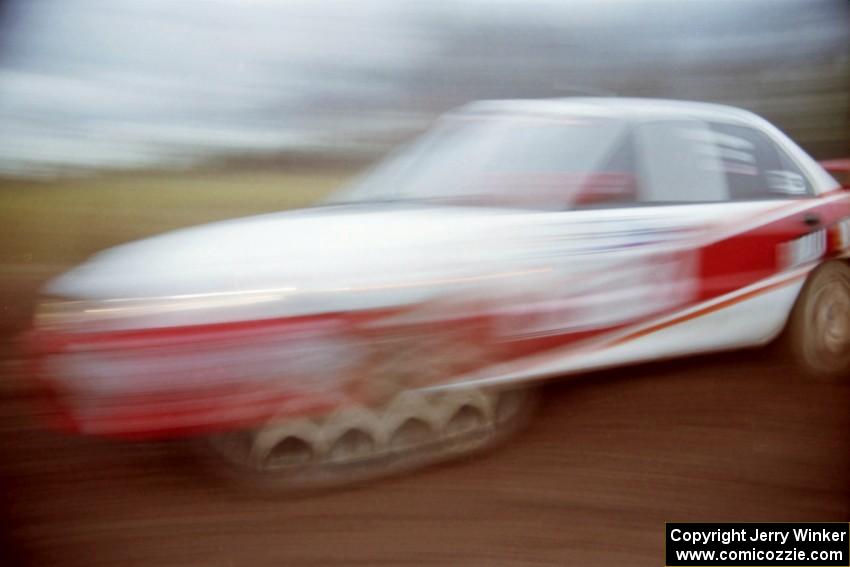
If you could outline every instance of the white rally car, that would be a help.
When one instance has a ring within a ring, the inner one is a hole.
[[[844,260],[850,243],[850,196],[825,170],[775,127],[749,112],[719,105],[657,100],[577,99],[481,102],[466,106],[444,118],[428,133],[319,206],[185,229],[107,250],[48,284],[29,339],[34,372],[54,403],[60,424],[80,433],[129,437],[199,435],[232,463],[252,472],[273,473],[291,486],[309,486],[372,476],[488,446],[518,423],[529,407],[528,387],[541,379],[669,357],[763,345],[782,335],[802,374],[829,377],[843,375],[850,365],[850,269]]]

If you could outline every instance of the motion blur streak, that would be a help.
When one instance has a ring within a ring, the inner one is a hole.
[[[838,0],[534,0],[411,2],[388,0],[0,0],[0,482],[0,565],[49,565],[660,564],[663,521],[846,521],[850,515],[850,388],[850,194],[818,162],[840,177],[850,157],[850,3]],[[370,484],[367,489],[318,492],[485,452],[511,438],[505,447],[483,458]],[[754,350],[705,358],[702,353],[745,348]]]
[[[285,153],[365,159],[422,128],[436,114],[473,99],[555,96],[594,92],[718,101],[749,108],[782,125],[792,136],[813,152],[847,155],[848,3],[825,1],[686,2],[686,6],[668,2],[521,2],[484,3],[474,0],[438,3],[269,1],[245,2],[218,0],[190,2],[148,1],[39,0],[12,2],[6,8],[0,115],[2,167],[9,173],[32,175],[94,167],[183,166],[199,158],[263,160],[274,163]]]

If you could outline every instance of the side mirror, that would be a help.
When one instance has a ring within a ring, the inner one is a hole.
[[[820,165],[838,181],[843,189],[850,190],[850,158],[841,159],[829,160],[820,162]]]

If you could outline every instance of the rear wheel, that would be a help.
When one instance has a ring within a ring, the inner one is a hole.
[[[843,262],[831,261],[823,265],[810,275],[792,311],[785,331],[784,342],[795,363],[807,376],[822,379],[842,379],[850,370],[850,267]]]

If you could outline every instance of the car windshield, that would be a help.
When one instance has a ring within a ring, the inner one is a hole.
[[[621,157],[626,128],[622,121],[596,117],[580,117],[462,115],[442,120],[433,130],[373,168],[353,184],[331,198],[331,202],[417,201],[464,205],[495,206],[561,210],[577,203],[579,194],[590,186],[605,185],[610,192],[612,176],[622,185],[622,176],[631,174]]]

